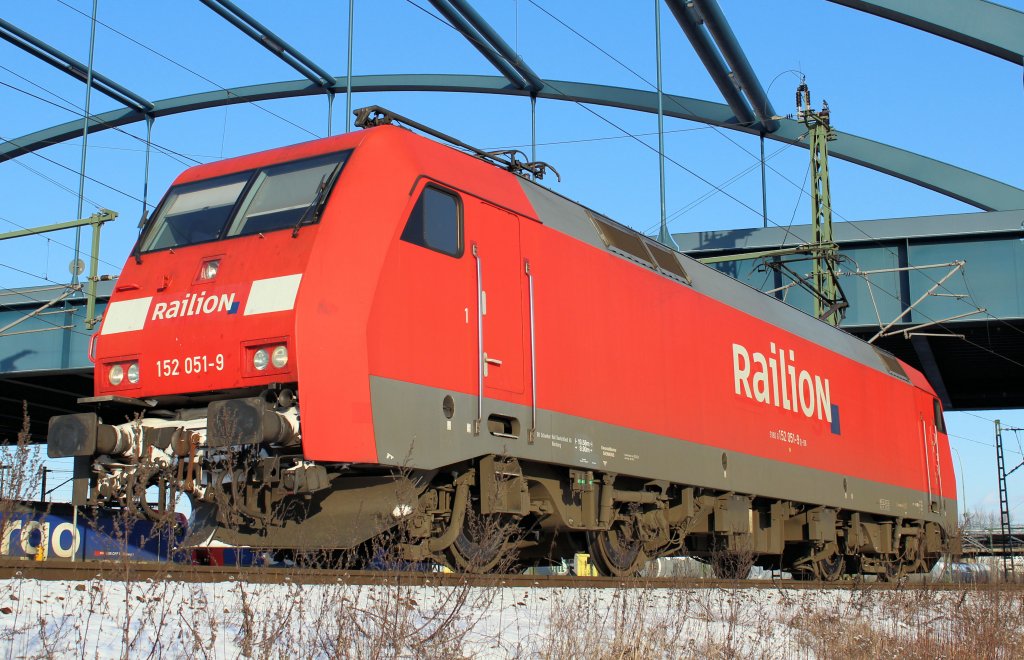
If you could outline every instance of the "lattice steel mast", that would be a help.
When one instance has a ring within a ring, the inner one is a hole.
[[[806,82],[802,81],[796,92],[797,120],[807,125],[810,156],[811,204],[813,235],[809,251],[812,255],[812,271],[813,287],[817,294],[814,299],[816,317],[838,327],[845,314],[846,302],[838,285],[835,272],[838,259],[838,246],[833,242],[831,203],[828,164],[828,142],[836,139],[836,134],[830,123],[830,113],[827,102],[823,101],[822,108],[819,112],[811,107],[810,93]]]
[[[837,278],[836,266],[840,258],[837,244],[833,241],[828,166],[828,142],[836,139],[836,134],[830,123],[830,112],[826,101],[820,111],[811,108],[810,95],[806,82],[802,81],[796,90],[797,121],[803,123],[808,129],[812,194],[811,206],[813,234],[811,242],[800,246],[697,259],[702,263],[709,264],[752,259],[762,260],[763,268],[770,268],[782,273],[811,295],[814,300],[814,316],[838,328],[845,315],[848,303]],[[789,265],[808,260],[812,261],[812,274],[806,275],[793,270]]]
[[[1003,562],[1004,578],[1010,580],[1010,574],[1014,569],[1015,543],[1019,543],[1012,535],[1009,504],[1006,480],[1009,475],[1024,466],[1024,460],[1008,471],[1005,467],[1002,434],[1003,428],[999,419],[995,421],[998,487],[1000,504],[1000,529],[1003,539]],[[1016,428],[1006,428],[1016,433],[1024,429]]]

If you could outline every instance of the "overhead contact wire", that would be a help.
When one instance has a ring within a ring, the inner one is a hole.
[[[654,86],[650,81],[607,51],[559,18],[541,6],[534,0],[529,0],[531,4],[548,16],[593,47],[627,71],[649,86],[653,88]],[[867,238],[875,242],[877,246],[887,250],[894,255],[896,254],[878,239],[870,235],[862,228],[848,220],[837,211],[830,207],[829,210],[842,220],[850,224]],[[777,174],[784,180],[798,189],[801,194],[800,199],[804,196],[810,196],[806,189],[806,175],[804,185],[798,185],[782,172],[774,168],[769,166],[770,169]],[[710,126],[713,130],[756,160],[760,163],[759,157],[749,151],[725,133],[716,127]],[[992,319],[1014,329],[1018,333],[1024,334],[1024,331],[991,314],[986,312],[987,316]],[[670,102],[674,103],[683,110],[693,113],[686,106],[673,97],[669,96]],[[694,202],[691,202],[686,206],[691,208],[697,204],[701,203],[707,196],[703,196]],[[940,284],[934,279],[928,273],[921,271],[925,278],[929,280],[934,284]],[[673,220],[678,219],[678,215],[686,212],[684,209],[673,213],[669,217]],[[792,223],[792,218],[788,227],[784,228],[789,236]],[[952,292],[942,283],[940,287],[947,292]],[[775,153],[779,153],[792,145],[788,145]],[[983,309],[976,305],[973,307],[981,312]],[[769,218],[772,223],[781,228],[780,225]],[[961,299],[964,304],[971,304],[966,301]],[[750,206],[743,204],[747,208],[753,210]],[[933,321],[935,319],[927,319]],[[711,184],[702,178],[707,183]],[[799,205],[799,198],[797,205]]]
[[[230,90],[174,59],[120,31],[98,19],[96,23],[166,61],[218,88],[220,90],[230,94]],[[246,101],[246,103],[316,138],[324,137],[262,106],[254,101]],[[55,0],[60,4],[75,12],[92,19],[88,14],[62,0]]]
[[[84,119],[85,115],[81,108],[63,97],[49,92],[72,107],[67,107],[0,80],[0,84],[35,99],[74,114]],[[202,162],[156,143],[150,143],[158,152],[187,167],[192,165],[181,159],[187,159],[198,165]],[[129,132],[120,127],[101,120],[98,115],[90,115],[90,121],[120,133],[140,142],[144,142],[144,139]],[[0,64],[0,68],[30,83],[34,84],[15,73]],[[12,144],[19,146],[16,141],[8,141]],[[63,141],[51,144],[63,144]],[[90,150],[98,145],[91,145]]]
[[[112,191],[120,194],[134,201],[141,203],[143,200],[116,187],[88,175],[84,175],[86,179],[96,184],[104,187]],[[33,155],[52,164],[76,174],[80,173],[76,170],[37,152],[32,152]],[[4,137],[0,135],[0,141],[12,144],[17,144]]]
[[[760,217],[764,217],[761,211],[755,209],[705,178],[672,158],[665,155],[666,160],[674,164],[723,194]],[[625,137],[629,137],[650,150],[657,152],[658,151],[639,138],[586,105],[578,101],[573,101],[577,105],[623,133]],[[1023,368],[1024,365],[1011,358],[964,338],[963,341],[979,349]],[[425,9],[412,0],[406,0],[406,2],[414,6],[441,23],[454,31],[459,32],[456,28],[442,18]],[[752,157],[756,158],[760,162],[759,158],[745,149],[723,133],[716,127],[712,127],[715,132],[721,135]],[[949,328],[944,325],[940,322],[922,313],[918,309],[918,314],[924,318],[932,322],[938,327],[951,332]],[[881,247],[892,252],[891,249],[884,245],[877,239],[871,236],[861,228],[854,224],[854,226],[868,238],[874,241]],[[768,216],[767,220],[777,227],[784,229],[787,233],[799,238],[791,232],[789,227],[783,227],[776,221]],[[651,83],[613,57],[611,58],[649,85]],[[798,186],[780,173],[781,176],[799,189],[802,194],[808,194],[804,190],[802,186]],[[576,31],[566,25],[566,27],[592,45],[596,45],[592,42],[581,35]],[[683,104],[677,102],[671,95],[669,98],[685,111],[690,112]],[[548,81],[544,82],[557,92],[563,93],[556,85],[552,84]],[[534,0],[530,0],[531,4],[537,7],[549,15],[552,15],[542,8],[538,6]],[[899,300],[899,297],[879,287],[880,290]],[[837,211],[836,215],[845,220]],[[601,52],[607,54],[604,50],[598,47]],[[938,282],[928,276],[934,283]],[[558,22],[564,25],[566,24],[559,20]],[[774,168],[770,168],[775,172]]]

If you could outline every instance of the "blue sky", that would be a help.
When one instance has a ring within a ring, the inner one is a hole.
[[[944,39],[821,0],[757,3],[746,0],[719,0],[723,10],[778,113],[791,113],[799,72],[806,76],[816,106],[827,98],[837,129],[914,151],[1024,188],[1024,135],[1012,121],[1023,114],[1021,67]],[[299,78],[298,74],[195,0],[157,3],[100,0],[95,57],[95,69],[151,101],[214,89]],[[542,78],[650,89],[655,78],[654,3],[535,0],[475,0],[476,8]],[[659,215],[657,156],[625,133],[657,145],[655,116],[541,100],[538,104],[538,156],[558,168],[564,182],[545,181],[558,191],[643,231],[656,226]],[[702,202],[710,186],[683,169],[667,163],[667,205],[675,232],[760,226],[761,195],[756,138],[669,118],[666,122],[666,155],[718,184],[751,170]],[[153,152],[148,201],[156,202],[172,179],[186,166],[327,135],[327,101],[320,97],[212,109],[156,121],[152,139],[168,152]],[[453,30],[436,19],[427,0],[357,0],[352,73],[450,73],[495,75],[489,64]],[[89,137],[84,215],[103,205],[122,214],[104,229],[101,272],[116,274],[135,237],[143,193],[143,127],[136,125]],[[352,106],[383,105],[483,148],[528,147],[531,140],[528,100],[458,94],[394,93],[356,95]],[[0,165],[0,232],[76,218],[81,141],[75,140]],[[0,139],[10,139],[80,117],[85,98],[84,84],[0,41]],[[976,210],[944,196],[838,160],[831,161],[835,221],[967,212]],[[348,2],[341,0],[269,1],[239,0],[239,5],[338,78],[346,72]],[[1024,428],[1022,410],[949,415],[952,444],[962,460],[968,509],[997,510],[992,419]],[[39,0],[4,4],[2,18],[84,62],[88,57],[90,0]],[[6,288],[66,281],[73,231],[0,245],[0,286]],[[808,198],[799,192],[807,169],[807,150],[767,142],[769,218],[779,224],[808,222]],[[721,102],[721,96],[664,4],[662,8],[664,90],[671,93]],[[1008,480],[1015,519],[1024,520],[1024,469]],[[1006,435],[1009,466],[1024,458],[1013,433]],[[116,108],[114,101],[94,92],[90,109],[95,113]],[[334,132],[343,130],[345,101],[339,96],[334,107]],[[552,18],[552,14],[598,46],[604,54]],[[1002,3],[1024,11],[1024,1]]]

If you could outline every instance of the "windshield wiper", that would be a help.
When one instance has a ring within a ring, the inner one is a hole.
[[[330,173],[323,175],[317,189],[316,194],[299,219],[293,228],[292,237],[297,237],[301,226],[304,224],[312,209],[313,212],[312,219],[313,223],[318,220],[326,201],[326,192],[331,187],[338,175],[345,161],[344,159],[338,163]]]
[[[138,226],[139,232],[136,242],[133,248],[132,255],[135,259],[137,265],[142,265],[141,250],[142,252],[141,246],[145,233],[145,229],[150,217],[148,213],[144,210]]]
[[[317,191],[313,199],[303,212],[296,224],[294,225],[292,235],[293,238],[297,237],[300,228],[309,215],[311,209],[318,206],[326,188],[327,176],[326,174],[322,176],[321,181],[318,186]],[[315,220],[316,215],[315,213],[314,218]]]

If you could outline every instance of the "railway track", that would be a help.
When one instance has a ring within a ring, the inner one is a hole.
[[[408,572],[301,568],[291,567],[285,568],[193,565],[151,562],[84,562],[52,561],[40,562],[4,559],[0,563],[0,580],[17,579],[84,581],[100,580],[117,581],[242,582],[265,584],[278,583],[419,586],[448,586],[528,588],[707,589],[721,588],[806,590],[811,589],[897,589],[920,588],[935,590],[955,590],[1024,589],[1024,584],[998,584],[898,583],[866,582],[854,579],[832,582],[782,580],[728,580],[701,578],[638,578],[584,577],[561,575],[487,574],[482,575],[433,572]]]

